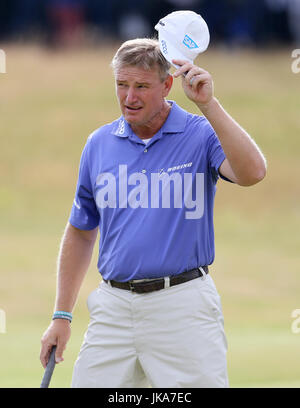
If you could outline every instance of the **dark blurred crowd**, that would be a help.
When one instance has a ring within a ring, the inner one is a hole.
[[[300,43],[300,0],[0,0],[0,41],[35,39],[51,45],[65,45],[76,44],[84,39],[89,38],[95,41],[106,41],[111,38],[121,40],[143,36],[151,36],[155,34],[154,26],[160,18],[173,11],[187,9],[192,10],[202,15],[209,27],[212,41],[232,45],[250,45],[261,46],[280,43]]]

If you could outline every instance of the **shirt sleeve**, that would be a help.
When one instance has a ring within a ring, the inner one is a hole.
[[[222,175],[219,171],[219,169],[221,165],[226,158],[226,156],[224,152],[220,142],[215,132],[214,132],[210,135],[208,145],[208,155],[209,165],[214,182],[216,183],[219,177],[220,177],[225,180],[230,182],[232,181],[228,179]]]
[[[91,230],[95,228],[99,225],[99,213],[97,209],[93,194],[93,189],[89,170],[90,150],[91,138],[89,138],[86,144],[82,153],[80,162],[79,171],[75,196],[69,219],[69,222],[75,227],[82,230]]]

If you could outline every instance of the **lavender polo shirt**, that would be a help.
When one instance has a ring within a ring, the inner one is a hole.
[[[100,231],[98,269],[104,279],[122,281],[175,275],[187,270],[212,263],[215,255],[214,242],[213,209],[219,168],[226,156],[213,129],[205,117],[192,114],[184,110],[173,101],[169,101],[173,106],[163,126],[151,139],[147,145],[136,135],[123,117],[94,131],[89,137],[82,153],[76,192],[69,220],[74,227],[84,230],[91,230],[99,226]]]

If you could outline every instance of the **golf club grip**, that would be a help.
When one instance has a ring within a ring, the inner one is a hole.
[[[53,347],[50,354],[49,360],[46,367],[43,378],[41,383],[40,388],[48,388],[54,370],[55,364],[55,356],[56,346],[53,346]]]

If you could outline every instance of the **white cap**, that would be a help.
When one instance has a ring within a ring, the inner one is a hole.
[[[183,59],[193,63],[194,60],[198,55],[206,50],[209,44],[210,38],[208,26],[203,18],[198,14],[192,11],[186,10],[181,11],[176,11],[169,14],[158,22],[155,27],[158,33],[160,48],[164,56],[171,64],[177,68],[177,66],[172,63],[172,59]]]

